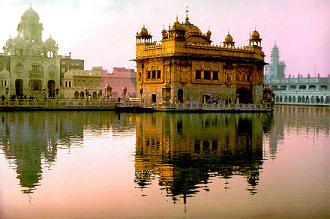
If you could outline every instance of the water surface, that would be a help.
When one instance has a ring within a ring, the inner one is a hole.
[[[330,122],[330,108],[285,106],[276,108],[274,114],[248,114],[204,113],[200,114],[170,113],[147,113],[135,114],[108,112],[22,112],[0,113],[0,218],[176,218],[330,218],[329,134]]]

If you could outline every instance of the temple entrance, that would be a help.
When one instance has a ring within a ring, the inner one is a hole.
[[[55,96],[55,82],[54,80],[50,80],[49,82],[48,80],[48,97],[50,98],[54,98]]]
[[[42,88],[42,84],[41,80],[37,80],[31,79],[30,81],[30,85],[31,91],[40,91]]]
[[[152,103],[156,103],[156,94],[153,94],[151,95],[152,99]]]
[[[183,91],[180,87],[180,89],[178,89],[178,102],[183,103]]]
[[[239,94],[239,103],[247,104],[248,103],[252,103],[252,96],[250,90],[249,90],[245,88],[240,88],[237,91],[238,96]]]
[[[22,97],[23,95],[23,80],[21,79],[17,79],[15,82],[16,96],[18,97]]]

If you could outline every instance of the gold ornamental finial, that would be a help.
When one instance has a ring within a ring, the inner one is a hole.
[[[188,12],[189,14],[188,6],[187,4],[186,8],[186,12],[185,10],[186,14],[186,21],[190,20],[189,19]]]

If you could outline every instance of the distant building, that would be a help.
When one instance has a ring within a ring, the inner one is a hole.
[[[104,72],[102,75],[101,83],[101,87],[102,87],[104,91],[108,85],[111,86],[112,90],[112,96],[115,97],[121,97],[123,94],[124,89],[126,88],[126,96],[129,97],[136,97],[136,86],[135,73],[134,69],[130,69],[114,67],[113,72],[109,74],[110,73]]]
[[[62,93],[64,98],[75,99],[93,98],[110,97],[116,98],[121,97],[136,97],[135,84],[135,73],[134,69],[118,68],[117,67],[113,68],[113,73],[109,73],[101,67],[93,67],[92,70],[81,70],[75,69],[69,70],[64,73],[63,80],[63,86]]]
[[[330,105],[330,77],[323,77],[317,76],[311,77],[309,74],[307,77],[303,77],[299,74],[298,77],[292,77],[290,74],[287,78],[284,73],[285,67],[284,62],[279,61],[279,50],[276,44],[272,47],[271,56],[271,61],[270,65],[266,68],[265,79],[265,84],[267,84],[272,88],[275,93],[275,103],[286,104],[325,104]]]
[[[60,92],[62,83],[61,82],[65,71],[69,69],[84,69],[84,61],[71,59],[71,56],[58,56],[58,46],[55,40],[51,37],[44,41],[42,39],[43,24],[40,21],[39,14],[30,7],[23,14],[17,28],[18,34],[15,38],[9,38],[3,48],[4,52],[0,56],[0,78],[1,82],[0,87],[0,94],[7,97],[14,96],[22,98],[30,96],[41,98],[42,97],[55,98],[56,92]]]
[[[162,39],[160,43],[152,42],[152,36],[144,25],[140,32],[136,34],[136,61],[137,65],[136,80],[136,86],[139,94],[145,102],[150,103],[150,102],[165,103],[172,101],[176,101],[180,102],[189,101],[196,103],[209,102],[214,100],[245,103],[262,103],[263,93],[263,84],[264,76],[263,71],[265,63],[261,43],[262,39],[256,29],[250,34],[249,45],[242,47],[236,47],[232,36],[228,33],[223,42],[218,45],[211,45],[211,30],[203,34],[198,27],[191,23],[187,14],[185,21],[181,23],[177,19],[170,28],[162,30]]]

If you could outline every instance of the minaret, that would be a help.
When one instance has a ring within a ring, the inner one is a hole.
[[[284,72],[285,67],[285,63],[279,60],[279,49],[276,44],[276,41],[272,49],[271,54],[271,61],[268,76],[270,80],[273,79],[282,79],[285,77]]]
[[[279,61],[279,50],[276,44],[276,41],[272,49],[271,54],[271,62],[274,63],[278,63]]]

